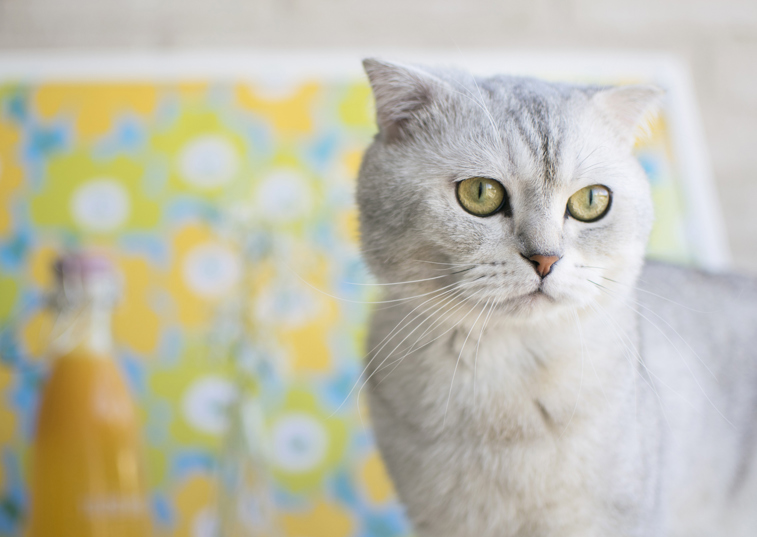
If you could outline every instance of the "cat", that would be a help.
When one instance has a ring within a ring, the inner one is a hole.
[[[757,284],[747,277],[720,275],[644,261],[645,247],[654,217],[648,179],[631,152],[638,126],[661,102],[661,90],[643,85],[608,87],[572,85],[508,76],[477,78],[453,69],[420,67],[369,59],[363,61],[375,98],[378,133],[363,157],[357,186],[362,256],[385,292],[370,321],[365,382],[372,425],[388,471],[418,537],[755,536],[757,528]]]

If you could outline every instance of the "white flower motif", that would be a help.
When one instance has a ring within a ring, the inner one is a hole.
[[[220,537],[220,526],[217,514],[214,508],[210,507],[206,507],[199,512],[193,519],[191,533],[192,537]]]
[[[312,416],[304,413],[290,413],[280,418],[273,424],[272,431],[273,457],[274,463],[285,471],[296,473],[306,472],[315,468],[321,463],[326,456],[329,442],[327,433],[321,423]]]
[[[255,204],[258,213],[266,220],[276,223],[282,223],[303,218],[309,215],[313,205],[312,190],[308,180],[295,170],[291,169],[281,169],[272,173],[263,179],[257,188],[255,195]]]
[[[180,174],[182,179],[191,185],[204,190],[211,190],[222,186],[232,181],[239,169],[239,157],[235,148],[227,139],[217,135],[205,135],[196,138],[187,143],[182,149],[178,157]]]
[[[228,413],[229,406],[237,396],[237,391],[234,386],[229,380],[216,376],[206,376],[193,383],[185,392],[182,403],[182,409],[187,422],[200,431],[210,434],[219,435],[226,432],[230,424]]]
[[[241,272],[240,260],[232,250],[218,243],[208,242],[194,247],[185,257],[182,268],[183,278],[190,290],[200,296],[207,298],[215,298],[223,296],[233,289],[239,280]]]
[[[126,223],[131,210],[130,196],[124,186],[117,180],[110,178],[95,178],[78,187],[73,194],[70,203],[70,210],[75,223],[85,230],[96,232],[108,232],[116,230]]]

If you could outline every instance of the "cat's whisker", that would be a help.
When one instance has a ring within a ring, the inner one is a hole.
[[[583,338],[579,324],[578,316],[576,310],[571,310],[575,321],[579,331],[581,343],[581,371],[578,391],[575,403],[569,419],[559,437],[562,438],[569,427],[574,416],[579,403],[583,384],[585,352],[585,348]],[[604,390],[602,390],[602,391],[604,395]],[[596,376],[596,369],[595,371],[594,370]]]
[[[629,297],[625,298],[629,300],[640,307],[646,310],[659,319],[674,332],[677,337],[681,340],[696,357],[701,364],[716,381],[720,382],[718,378],[706,363],[679,332],[665,319],[650,308],[640,302]],[[607,291],[613,291],[608,288],[604,287]]]
[[[450,288],[427,299],[415,307],[398,322],[385,338],[388,342],[401,332],[407,324],[411,323],[435,308],[439,306],[438,301],[446,303],[450,300],[456,299],[463,295],[465,291],[474,283],[466,281],[461,283],[459,282]],[[423,306],[430,303],[428,307],[416,314],[416,316],[403,326],[403,321]],[[384,345],[379,342],[368,354],[381,351]]]
[[[429,331],[445,321],[461,308],[465,303],[461,303],[448,313],[447,316],[442,319],[438,319],[434,324],[426,329],[406,353],[401,357],[385,365],[384,367],[394,366],[382,379],[378,381],[377,385],[390,376],[393,371],[398,368],[401,364],[409,355],[422,349],[444,336],[464,321],[471,312],[475,310],[475,306],[466,315],[456,322],[453,326],[449,328],[441,334],[427,342],[417,347],[416,346]],[[475,305],[477,306],[480,301]]]
[[[607,404],[610,404],[600,378],[597,372],[592,358],[590,353],[586,354],[586,348],[584,336],[579,314],[577,309],[573,309],[572,312],[578,330],[579,338],[581,345],[581,352],[586,355],[598,382],[599,387]]]
[[[408,260],[420,263],[432,264],[436,265],[459,266],[485,266],[491,263],[449,263],[430,261],[424,260],[410,259]]]
[[[638,291],[642,292],[661,299],[692,312],[699,313],[707,314],[716,313],[723,310],[709,310],[711,311],[700,310],[686,306],[662,295],[649,291],[638,286],[636,286],[617,281],[600,275],[601,278],[616,284],[625,286]],[[644,281],[639,279],[638,281]]]
[[[346,282],[341,282],[348,285],[365,286],[380,286],[403,285],[414,283],[417,283],[435,280],[443,278],[446,278],[472,270],[474,267],[464,269],[455,271],[448,274],[436,276],[428,278],[399,282],[377,283],[368,283]]]
[[[360,378],[364,375],[367,369],[378,354],[384,347],[390,341],[404,328],[403,322],[416,311],[428,303],[437,300],[446,295],[453,295],[464,292],[463,284],[459,284],[451,289],[448,289],[426,300],[414,308],[400,320],[388,334],[365,355],[361,359],[361,361],[369,357],[372,353],[376,353],[370,358],[345,398],[339,406],[329,417],[333,417],[343,406],[347,401],[357,386]],[[409,323],[411,323],[429,310],[433,308],[432,306],[415,316]]]
[[[488,118],[491,125],[496,135],[496,139],[498,144],[501,149],[506,151],[507,149],[504,145],[504,138],[499,128],[494,119],[492,114],[487,105],[475,76],[471,72],[470,76],[473,81],[479,96],[480,104]]]
[[[602,318],[609,319],[616,336],[620,337],[618,331],[619,330],[623,337],[628,340],[628,343],[633,350],[632,356],[649,375],[692,408],[694,411],[698,412],[698,408],[686,398],[675,390],[651,370],[645,364],[641,355],[631,339],[621,327],[615,328],[618,324],[610,314],[595,301],[594,306],[599,309]],[[646,379],[644,379],[647,384],[654,392],[659,402],[661,410],[667,422],[668,420],[662,401],[655,387]]]
[[[605,170],[605,171],[614,169],[610,166],[609,166],[603,162],[597,162],[597,163],[590,166],[581,170],[583,173],[587,173],[593,171],[598,171]]]
[[[438,336],[421,345],[416,347],[427,334],[436,327],[440,325],[465,305],[465,301],[462,301],[447,312],[447,315],[438,319],[428,327],[424,331],[416,340],[414,343],[403,356],[385,365],[384,367],[395,366],[382,379],[378,381],[377,385],[381,384],[402,362],[409,355],[429,345],[443,336],[465,319],[467,315],[461,319],[450,328]],[[473,294],[471,298],[483,292],[483,290]],[[383,367],[380,364],[379,368]],[[433,317],[433,313],[430,317]]]
[[[475,77],[472,73],[468,73],[474,84],[478,93],[480,101],[473,96],[472,92],[467,89],[464,84],[460,83],[460,87],[466,90],[470,94],[465,94],[452,88],[453,92],[461,96],[469,99],[476,105],[483,110],[492,128],[495,135],[495,139],[500,149],[506,152],[507,148],[504,145],[504,138],[491,113],[484,99],[477,81]],[[462,52],[458,46],[458,50],[462,55]]]
[[[427,321],[433,316],[430,316],[425,319],[400,341],[376,368],[373,372],[372,371],[363,382],[357,394],[356,402],[361,423],[363,423],[362,415],[359,402],[362,391],[371,378],[380,370],[385,363],[407,339]],[[456,298],[454,297],[445,303],[445,305]],[[464,302],[460,304],[464,306]],[[379,350],[375,355],[378,355]]]
[[[584,355],[582,352],[581,357],[581,370],[580,375],[579,388],[577,394],[575,403],[569,419],[561,433],[558,438],[562,438],[569,427],[573,419],[580,400],[581,393],[583,385],[584,369]]]
[[[662,400],[657,389],[651,381],[643,375],[641,370],[636,367],[633,362],[636,361],[650,377],[658,378],[648,368],[641,358],[635,346],[632,341],[626,342],[624,338],[629,338],[621,329],[620,334],[614,325],[617,324],[611,316],[603,310],[595,300],[594,305],[588,304],[601,319],[610,319],[611,323],[606,323],[613,331],[616,337],[624,348],[624,356],[630,365],[637,373],[640,378],[644,381],[654,394],[658,402],[662,415],[669,430],[672,430],[672,428]],[[634,383],[635,396],[638,397],[638,392],[636,387],[636,383]],[[601,313],[593,306],[597,306],[602,311]],[[668,388],[675,393],[680,396],[672,388]],[[664,382],[660,381],[665,386],[667,386]]]
[[[479,338],[476,346],[476,350],[474,360],[473,385],[473,390],[474,408],[478,407],[477,406],[477,368],[478,354],[481,341],[484,331],[487,325],[492,313],[494,309],[495,304],[501,295],[501,291],[497,296],[497,298],[492,302],[479,334]]]
[[[313,285],[302,277],[290,267],[286,267],[300,280],[309,287],[318,292],[333,299],[342,301],[343,302],[359,304],[387,304],[392,303],[405,302],[419,298],[425,297],[433,294],[439,291],[438,289],[410,297],[405,297],[396,299],[377,301],[358,301],[344,298],[333,295]],[[442,288],[442,289],[456,285],[461,282],[455,282]]]
[[[411,347],[410,352],[417,345],[428,332],[446,320],[453,312],[451,312],[449,316],[448,316],[443,319],[438,320],[421,334],[414,344]],[[470,300],[486,290],[480,289],[482,290],[477,291],[467,299],[463,299],[460,303],[458,309],[462,308],[465,304],[466,300]]]
[[[488,305],[491,298],[489,298],[476,319],[473,323],[462,345],[456,361],[452,376],[448,395],[446,403],[442,426],[443,430],[446,424],[446,419],[450,401],[457,369],[465,347],[470,336],[478,321]],[[476,308],[483,298],[481,298],[472,309]]]
[[[686,368],[699,389],[709,404],[730,426],[736,428],[733,424],[720,410],[711,399],[701,384],[698,378],[678,348],[663,330],[641,312],[630,306],[623,300],[620,299],[619,300],[621,304],[644,319],[657,329],[674,349]],[[602,286],[591,281],[601,288]]]
[[[465,318],[462,319],[451,328],[435,338],[417,347],[416,346],[429,332],[441,324],[445,321],[465,305],[464,301],[461,302],[448,311],[446,316],[442,318],[441,316],[428,327],[424,331],[416,340],[415,342],[402,357],[387,364],[385,367],[388,367],[394,364],[397,364],[391,371],[376,384],[379,384],[393,372],[408,355],[426,346],[440,338]],[[475,296],[483,291],[480,291],[472,296]],[[441,308],[434,313],[440,312],[442,308]],[[434,315],[433,313],[430,317],[431,319]]]
[[[581,168],[581,167],[585,161],[593,155],[597,150],[601,149],[605,149],[605,146],[599,145],[596,147],[584,157],[582,158],[576,166],[577,174],[584,173],[587,171]],[[579,153],[583,151],[583,145]]]

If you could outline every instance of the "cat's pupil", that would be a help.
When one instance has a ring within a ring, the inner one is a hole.
[[[481,181],[479,181],[478,186],[478,196],[480,201],[482,198],[484,188],[483,186],[483,182]]]
[[[591,206],[593,203],[593,189],[590,189],[589,192],[589,205]]]

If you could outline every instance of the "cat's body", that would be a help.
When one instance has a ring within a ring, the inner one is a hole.
[[[684,307],[643,292],[625,301],[647,319],[625,308],[563,324],[563,330],[489,322],[476,354],[479,332],[475,329],[459,361],[448,408],[446,403],[459,351],[471,327],[463,324],[407,358],[395,372],[379,372],[369,379],[371,412],[379,445],[419,534],[438,537],[639,535],[644,536],[752,536],[757,528],[757,468],[752,467],[757,451],[757,394],[754,323],[757,288],[752,282],[714,278],[654,264],[644,270],[642,287],[679,298]],[[370,345],[377,345],[397,323],[400,311],[382,310],[374,316]],[[637,323],[640,335],[629,329]],[[740,332],[741,342],[730,336]],[[403,317],[412,307],[401,308]]]
[[[637,282],[652,214],[646,180],[630,153],[629,133],[650,98],[649,90],[609,103],[597,88],[577,88],[509,78],[480,81],[368,61],[382,133],[365,156],[358,191],[365,258],[385,285],[388,304],[376,310],[370,329],[367,381],[372,418],[381,452],[419,537],[681,536],[757,534],[757,349],[757,287],[751,280],[710,276],[660,265],[648,265]],[[482,218],[462,210],[454,191],[466,177],[489,177],[503,184],[509,198],[507,208]],[[585,184],[607,184],[614,197],[605,217],[588,223],[573,221],[565,210],[566,200]],[[560,259],[541,277],[542,260],[546,255]]]

